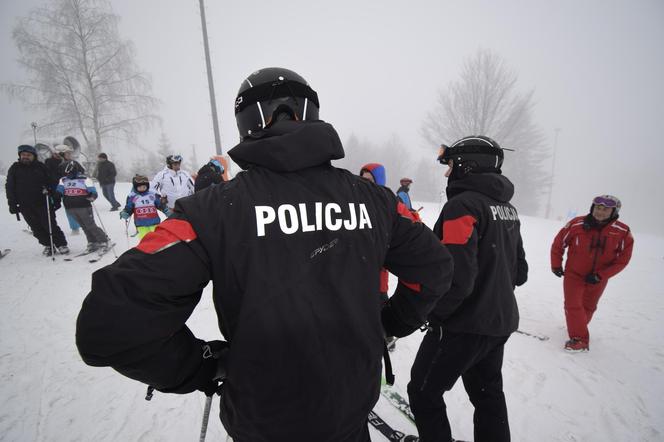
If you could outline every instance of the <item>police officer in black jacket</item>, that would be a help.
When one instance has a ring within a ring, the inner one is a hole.
[[[368,441],[367,416],[379,397],[384,335],[406,336],[422,325],[441,294],[450,287],[452,267],[449,254],[427,227],[398,214],[395,194],[329,163],[345,155],[335,128],[318,119],[319,97],[301,76],[287,69],[269,68],[252,73],[242,84],[235,103],[236,118],[242,140],[228,155],[245,170],[223,186],[216,186],[177,201],[174,214],[133,249],[93,275],[91,291],[84,302],[77,323],[77,345],[84,362],[96,366],[110,366],[126,376],[154,386],[161,392],[184,393],[200,390],[211,396],[217,389],[216,379],[225,378],[221,388],[221,420],[234,441]],[[209,280],[213,280],[213,295],[220,328],[227,342],[202,342],[185,325]],[[375,300],[382,266],[403,279],[383,310]]]
[[[483,136],[471,136],[459,140],[450,147],[441,147],[439,162],[448,165],[447,201],[433,230],[452,254],[454,262],[454,276],[451,288],[439,301],[429,316],[429,329],[422,342],[412,369],[408,392],[421,441],[453,441],[442,394],[450,390],[460,376],[474,408],[474,441],[502,442],[510,439],[507,411],[502,386],[502,365],[504,344],[518,326],[518,310],[513,288],[526,282],[528,269],[523,248],[517,211],[509,202],[514,193],[514,186],[501,172],[504,151],[494,140]]]

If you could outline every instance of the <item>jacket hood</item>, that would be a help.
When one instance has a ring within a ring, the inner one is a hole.
[[[375,183],[382,186],[386,186],[386,171],[384,166],[378,163],[370,163],[363,166],[360,171],[360,176],[365,171],[369,172],[373,177]]]
[[[446,191],[448,199],[456,195],[465,191],[473,191],[481,193],[500,202],[509,202],[512,198],[514,194],[514,186],[508,178],[500,174],[492,173],[480,173],[478,174],[471,174],[462,179],[454,180],[448,183]]]
[[[228,152],[232,160],[245,170],[253,166],[260,166],[277,172],[291,172],[315,166],[344,157],[343,147],[336,131],[331,125],[322,121],[303,122],[289,121],[281,121],[262,131],[247,138]]]

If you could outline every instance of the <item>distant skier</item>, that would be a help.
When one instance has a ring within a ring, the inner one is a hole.
[[[108,160],[107,154],[102,152],[98,155],[97,159],[98,159],[96,171],[96,177],[102,190],[103,197],[112,205],[110,211],[117,211],[121,205],[115,198],[114,191],[117,173],[114,163]]]
[[[287,69],[269,68],[254,72],[243,82],[236,99],[236,118],[242,141],[228,153],[243,170],[230,182],[178,200],[174,213],[115,263],[93,273],[92,290],[84,302],[77,323],[77,346],[85,363],[96,366],[110,366],[126,376],[149,384],[164,392],[185,393],[200,390],[211,396],[218,390],[217,379],[223,379],[220,417],[229,435],[236,441],[265,441],[368,442],[367,416],[379,397],[384,333],[402,337],[416,330],[449,284],[452,270],[449,254],[427,227],[397,214],[397,198],[390,192],[330,164],[345,155],[334,127],[318,119],[318,96],[301,76]],[[186,324],[209,280],[214,284],[213,297],[220,328],[228,342],[198,340]],[[409,283],[400,283],[382,312],[376,298],[380,269],[383,265]]]
[[[157,210],[161,210],[166,216],[170,216],[170,211],[166,205],[162,203],[160,195],[148,189],[151,181],[146,177],[141,175],[136,175],[132,180],[132,190],[127,197],[125,207],[120,213],[120,219],[128,220],[130,216],[134,215],[134,221],[138,234],[139,239],[143,238],[146,234],[155,230],[161,220]]]
[[[165,201],[169,209],[173,210],[175,203],[179,198],[194,194],[194,184],[190,174],[181,169],[182,155],[168,155],[166,158],[166,167],[156,174],[151,183],[150,188],[153,191],[160,194]]]
[[[63,144],[55,146],[54,151],[60,159],[60,161],[57,165],[56,183],[63,177],[66,175],[65,168],[72,160],[77,165],[77,169],[81,170],[85,173],[83,166],[75,160],[72,157],[74,150],[68,145]],[[71,231],[71,235],[78,235],[80,232],[80,227],[75,218],[65,206],[65,211]],[[49,162],[49,167],[54,168],[56,164],[55,158],[53,161]]]
[[[528,268],[522,243],[519,218],[516,209],[509,203],[514,193],[514,185],[502,174],[503,150],[494,140],[484,136],[469,136],[439,150],[439,161],[448,166],[447,201],[433,230],[451,252],[454,262],[454,273],[452,287],[439,301],[429,316],[429,328],[421,344],[412,368],[408,394],[421,441],[453,441],[443,395],[452,388],[460,376],[474,409],[474,442],[505,442],[511,439],[502,380],[502,370],[504,346],[511,334],[518,329],[519,314],[513,288],[526,282]]]
[[[69,253],[65,236],[57,223],[55,212],[60,206],[60,196],[55,191],[55,186],[57,182],[43,163],[37,161],[37,150],[31,145],[20,145],[18,149],[19,160],[11,165],[7,173],[6,186],[6,194],[10,213],[15,215],[21,213],[31,229],[33,235],[44,248],[43,254],[49,256],[55,253],[65,254]],[[49,232],[49,220],[55,251],[51,249],[51,240]],[[47,194],[49,198],[48,205],[46,199]]]
[[[554,274],[559,277],[564,276],[563,284],[564,290],[564,307],[569,338],[564,347],[569,352],[589,351],[589,332],[588,327],[609,279],[624,269],[631,259],[633,245],[633,237],[628,226],[618,220],[621,203],[619,199],[611,195],[602,195],[593,199],[589,214],[577,217],[568,222],[555,238],[551,248],[551,267]],[[563,256],[567,247],[567,260],[563,271]]]
[[[58,192],[63,195],[63,203],[65,207],[80,226],[84,232],[88,243],[86,252],[103,251],[109,246],[109,239],[105,233],[95,222],[92,206],[92,202],[98,197],[97,192],[91,180],[84,175],[82,167],[76,161],[69,161],[64,168],[65,175],[60,181],[57,188]]]
[[[212,159],[199,169],[194,183],[195,193],[214,185],[223,185],[225,182],[223,178],[224,168],[222,164],[216,159]]]
[[[412,211],[414,210],[411,201],[409,194],[410,186],[412,184],[413,180],[409,178],[405,177],[400,179],[400,186],[397,191],[397,195],[401,201],[405,204],[408,209]]]

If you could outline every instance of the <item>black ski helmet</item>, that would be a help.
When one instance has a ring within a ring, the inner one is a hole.
[[[71,178],[75,178],[78,174],[80,174],[84,173],[84,170],[82,166],[77,162],[73,160],[70,160],[70,161],[64,164],[64,173],[67,177]]]
[[[140,185],[145,185],[147,186],[147,190],[149,190],[150,185],[150,181],[149,180],[146,176],[136,174],[132,179],[132,187],[135,192],[138,192],[137,187]]]
[[[175,163],[182,163],[182,156],[178,154],[171,154],[166,157],[166,163],[168,168],[172,168],[172,164]]]
[[[455,142],[449,147],[441,145],[438,161],[442,164],[447,164],[451,159],[452,163],[452,172],[449,177],[455,179],[464,177],[471,173],[496,173],[500,174],[504,156],[503,150],[496,141],[488,137],[479,135],[465,137]]]
[[[288,118],[295,120],[319,120],[319,103],[317,94],[308,84],[304,78],[295,72],[284,68],[271,67],[259,70],[251,74],[242,82],[235,101],[235,115],[241,139],[246,137],[267,127],[272,123],[281,119]]]

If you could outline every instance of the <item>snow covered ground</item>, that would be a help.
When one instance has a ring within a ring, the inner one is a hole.
[[[522,216],[524,242],[530,267],[529,282],[517,292],[522,317],[520,330],[550,336],[547,342],[516,334],[507,343],[503,373],[513,441],[664,441],[664,287],[664,238],[635,234],[635,252],[630,266],[610,282],[591,326],[591,352],[583,354],[566,354],[561,348],[566,337],[562,304],[562,282],[549,272],[549,245],[562,223]],[[144,401],[145,387],[108,369],[87,367],[80,359],[74,341],[76,315],[89,288],[91,272],[113,261],[112,252],[93,265],[84,260],[66,262],[43,257],[37,241],[22,231],[27,226],[8,214],[2,178],[0,201],[0,248],[12,248],[12,252],[0,261],[0,398],[0,439],[10,441],[173,441],[194,440],[198,437],[204,404],[203,393],[181,396],[156,393],[151,402]],[[457,438],[472,440],[472,409],[460,382],[446,395],[453,432]],[[423,334],[418,332],[398,342],[393,357],[397,389],[405,393],[409,370]],[[201,339],[219,338],[209,289],[188,324]],[[96,206],[119,254],[136,243],[136,238],[126,238],[124,224],[101,197]],[[415,427],[381,397],[375,410],[396,429],[415,434]],[[216,417],[218,405],[215,400],[207,440],[225,440],[225,431]],[[424,221],[432,227],[441,206],[435,203],[422,203]],[[73,253],[85,248],[84,236],[68,236]],[[116,197],[123,202],[130,185],[116,185]],[[57,216],[60,227],[68,226],[62,209]],[[383,440],[381,435],[372,431],[373,440]],[[630,221],[626,211],[624,221]]]

